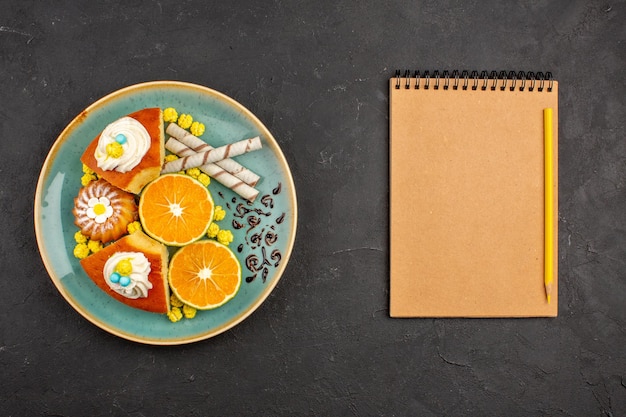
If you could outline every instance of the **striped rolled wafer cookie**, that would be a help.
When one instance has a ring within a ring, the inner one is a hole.
[[[202,166],[207,164],[212,163],[236,156],[262,148],[260,137],[256,137],[239,141],[203,152],[177,159],[173,161],[167,162],[162,166],[161,174],[171,173]]]
[[[175,138],[181,143],[198,153],[204,152],[215,148],[212,147],[201,139],[193,135],[186,130],[182,128],[175,123],[170,123],[166,129],[166,133]],[[246,168],[233,159],[228,158],[214,163],[233,175],[240,179],[247,184],[253,187],[257,184],[260,179],[259,175]]]
[[[212,163],[199,166],[199,169],[245,199],[251,202],[255,200],[259,193],[259,191],[245,183],[240,179],[236,177],[217,165]],[[196,152],[176,139],[172,137],[167,140],[164,147],[169,151],[181,157],[191,156],[196,154]]]

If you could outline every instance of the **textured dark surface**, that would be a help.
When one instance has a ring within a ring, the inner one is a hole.
[[[227,2],[177,1],[54,2],[0,0],[0,194],[2,242],[0,253],[0,415],[117,415],[126,416],[183,415],[526,416],[626,416],[626,106],[626,2],[534,1],[511,5],[495,1],[246,2],[234,7]],[[58,134],[85,106],[116,89],[139,82],[163,79],[181,80],[205,85],[231,96],[257,114],[278,140],[292,169],[299,198],[299,229],[293,255],[281,282],[259,310],[235,328],[207,341],[176,347],[156,347],[137,344],[112,336],[87,322],[58,294],[40,259],[33,229],[33,199],[40,166]],[[388,79],[396,68],[552,71],[560,83],[560,192],[559,207],[560,313],[558,319],[438,320],[395,320],[388,318]]]

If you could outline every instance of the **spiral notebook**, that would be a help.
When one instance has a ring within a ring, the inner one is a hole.
[[[558,264],[557,260],[558,214],[558,139],[558,84],[549,73],[501,72],[405,72],[390,78],[390,316],[395,317],[555,317],[558,312]],[[546,266],[553,267],[551,301],[547,301]],[[543,109],[552,109],[552,129],[547,129]],[[546,138],[551,131],[551,142]]]

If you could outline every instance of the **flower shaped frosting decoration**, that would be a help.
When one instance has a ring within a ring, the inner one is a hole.
[[[87,216],[90,218],[95,220],[95,222],[100,224],[105,222],[108,218],[112,216],[113,212],[109,199],[105,197],[95,198],[96,197],[89,199],[88,203]]]

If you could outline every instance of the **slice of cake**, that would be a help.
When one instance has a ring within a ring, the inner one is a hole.
[[[130,114],[111,123],[90,143],[81,157],[81,161],[100,176],[112,184],[124,190],[137,195],[147,183],[159,176],[164,158],[164,131],[162,113],[161,108],[146,108]]]
[[[95,284],[112,297],[128,306],[156,313],[167,313],[170,309],[170,294],[167,278],[168,252],[166,246],[152,239],[142,232],[138,231],[118,240],[80,261],[82,267]]]

